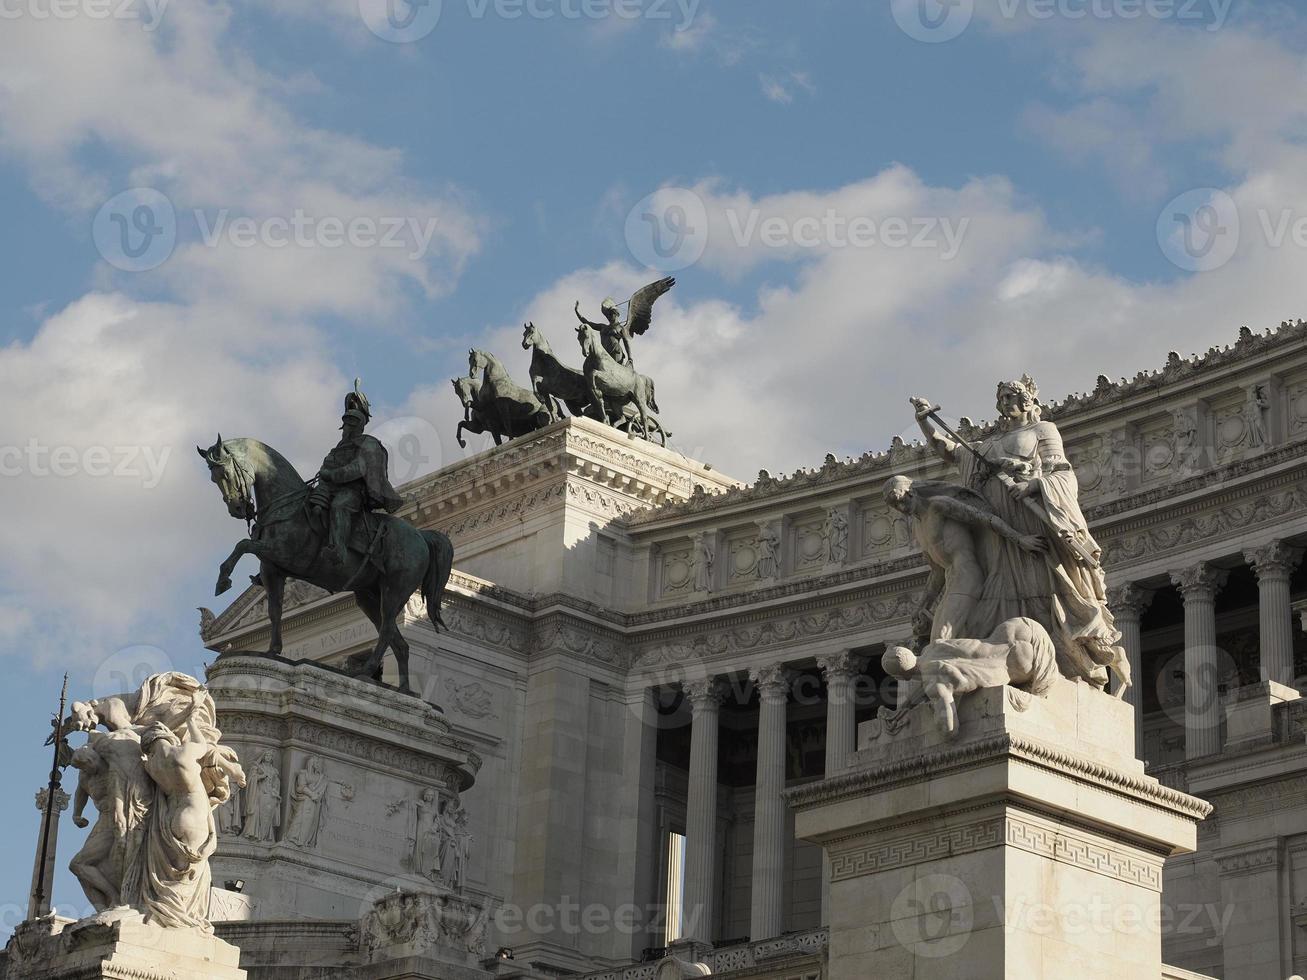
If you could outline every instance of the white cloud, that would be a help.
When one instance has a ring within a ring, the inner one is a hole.
[[[83,229],[104,200],[125,186],[148,185],[167,193],[179,213],[180,243],[172,257],[152,273],[119,275],[106,264],[96,269],[97,288],[40,322],[30,341],[0,349],[0,380],[14,409],[0,417],[6,507],[21,518],[0,525],[0,605],[24,614],[6,618],[3,649],[68,660],[167,635],[184,611],[210,597],[217,563],[246,530],[227,515],[193,446],[224,436],[256,435],[286,453],[309,477],[337,436],[338,416],[349,378],[333,363],[316,317],[369,323],[403,305],[406,295],[435,296],[449,289],[480,244],[481,222],[454,188],[427,186],[407,176],[401,152],[304,122],[287,101],[318,84],[311,76],[274,77],[239,53],[226,32],[233,10],[222,2],[170,4],[161,27],[152,33],[129,21],[15,19],[0,32],[0,148],[25,168],[36,191]],[[210,247],[198,239],[192,210],[203,209],[205,220],[254,218],[412,219],[434,228],[427,251],[354,246],[239,247],[229,236]]]
[[[708,214],[709,239],[699,264],[679,274],[683,286],[660,303],[651,332],[637,342],[637,362],[658,381],[665,422],[682,446],[703,447],[707,459],[734,476],[814,464],[827,449],[849,454],[885,447],[893,434],[914,435],[906,397],[916,393],[944,400],[947,411],[979,418],[991,415],[995,381],[1030,371],[1050,398],[1090,389],[1099,373],[1118,378],[1161,366],[1172,348],[1185,355],[1232,342],[1243,323],[1260,329],[1303,314],[1307,301],[1303,248],[1293,242],[1294,222],[1307,229],[1307,179],[1304,164],[1300,59],[1271,36],[1231,26],[1216,34],[1149,26],[1135,31],[1095,22],[1053,35],[1077,73],[1070,80],[1072,99],[1082,99],[1065,119],[1046,107],[1034,111],[1061,125],[1063,149],[1107,155],[1111,127],[1144,143],[1119,164],[1122,176],[1143,175],[1164,150],[1184,141],[1206,141],[1215,162],[1235,176],[1218,182],[1235,202],[1243,227],[1231,261],[1211,271],[1150,282],[1114,273],[1074,255],[1097,234],[1051,228],[1042,212],[1001,176],[974,180],[957,187],[932,186],[901,165],[843,187],[756,197],[717,178],[695,186]],[[968,224],[963,244],[951,261],[934,248],[797,244],[795,230],[801,221],[820,223],[828,216],[874,218],[937,219]],[[562,315],[582,285],[594,296],[632,288],[649,275],[625,267],[576,273],[532,302],[536,317]],[[748,307],[686,300],[687,285],[711,293],[705,272],[733,279],[750,273],[764,281]],[[1152,237],[1159,213],[1142,208],[1137,231]],[[768,246],[761,231],[773,221],[784,232]],[[1098,130],[1072,138],[1072,127],[1094,119]],[[1158,179],[1150,190],[1184,191]]]
[[[780,74],[760,73],[759,80],[763,93],[770,101],[784,105],[792,104],[798,94],[815,95],[816,87],[807,72],[791,70]]]
[[[708,12],[702,12],[690,22],[689,26],[681,30],[674,30],[664,35],[661,42],[666,47],[678,52],[701,52],[717,33],[719,25],[716,17]]]

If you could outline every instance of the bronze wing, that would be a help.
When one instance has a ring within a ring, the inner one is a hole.
[[[628,330],[633,335],[643,335],[651,325],[653,306],[656,300],[668,292],[676,283],[675,277],[667,277],[640,289],[631,297],[627,323]]]

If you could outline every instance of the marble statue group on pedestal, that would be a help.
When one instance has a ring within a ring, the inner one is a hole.
[[[74,703],[65,729],[86,734],[86,742],[73,752],[71,764],[79,774],[74,800],[74,822],[86,828],[88,802],[96,811],[95,825],[69,866],[97,912],[117,917],[136,914],[163,927],[209,930],[210,858],[217,845],[215,813],[247,779],[233,749],[221,744],[213,699],[198,680],[182,673],[170,672],[149,677],[138,691]]]
[[[1027,376],[997,385],[998,421],[975,441],[965,440],[939,419],[939,408],[926,399],[912,398],[918,424],[933,451],[960,470],[960,484],[894,476],[883,488],[888,505],[911,519],[914,536],[930,568],[926,593],[914,621],[920,652],[892,645],[882,659],[887,673],[908,684],[910,693],[895,713],[882,709],[885,726],[891,733],[901,726],[908,712],[924,701],[933,704],[942,729],[950,738],[959,734],[955,698],[980,688],[1007,685],[1042,696],[1061,678],[1106,688],[1109,670],[1117,676],[1119,698],[1131,684],[1128,662],[1108,603],[1100,550],[1080,509],[1076,476],[1055,423],[1043,420],[1036,384]]]

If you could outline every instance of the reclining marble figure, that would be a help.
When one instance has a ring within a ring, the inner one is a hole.
[[[1039,623],[1027,618],[1015,618],[1005,622],[986,640],[950,638],[933,641],[918,655],[901,646],[890,647],[883,656],[882,665],[889,675],[901,681],[920,680],[920,686],[895,713],[900,719],[924,701],[932,704],[940,727],[947,737],[956,738],[959,732],[956,704],[957,697],[985,688],[1012,685],[1038,696],[1044,696],[1060,678],[1054,646],[1048,633]]]

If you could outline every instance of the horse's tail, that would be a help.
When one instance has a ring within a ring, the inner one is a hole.
[[[656,401],[654,380],[651,378],[647,378],[648,392],[648,406],[656,413],[662,412]]]
[[[434,628],[438,631],[445,626],[441,613],[441,605],[444,592],[452,571],[454,551],[451,541],[443,532],[425,530],[420,532],[427,544],[428,552],[428,565],[421,588],[422,595],[426,603],[428,614]]]

